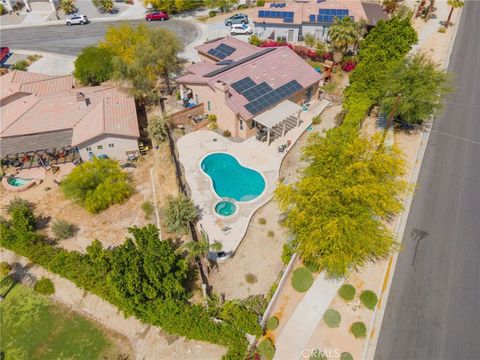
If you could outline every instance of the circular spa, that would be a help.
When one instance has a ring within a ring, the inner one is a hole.
[[[215,211],[217,214],[225,217],[230,216],[234,214],[236,210],[236,206],[233,202],[229,201],[219,201],[215,206]]]

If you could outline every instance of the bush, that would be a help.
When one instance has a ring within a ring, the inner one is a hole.
[[[110,49],[102,47],[94,46],[93,45],[82,49],[74,64],[74,75],[77,80],[79,80],[82,85],[99,85],[111,78],[113,73],[113,57],[114,55]]]
[[[182,194],[175,198],[171,197],[169,199],[163,210],[164,220],[166,224],[168,231],[175,234],[180,235],[185,234],[187,231],[189,222],[193,222],[197,220],[198,216],[198,212],[192,201],[184,195]]]
[[[309,358],[309,360],[328,360],[327,356],[322,352],[318,349],[314,349],[312,353]]]
[[[7,213],[11,215],[15,210],[20,208],[24,208],[28,209],[33,212],[35,208],[34,204],[28,200],[16,196],[11,200],[7,206],[6,211],[7,209]]]
[[[146,201],[142,203],[141,207],[144,213],[144,215],[147,220],[151,218],[154,212],[154,206],[153,202],[149,201]]]
[[[364,323],[362,322],[356,322],[354,323],[353,323],[350,329],[350,331],[355,337],[356,338],[365,338],[366,336],[366,327]]]
[[[157,143],[163,143],[168,140],[168,118],[163,116],[154,116],[156,115],[150,117],[148,122],[147,131],[152,140],[153,140]]]
[[[233,326],[244,332],[258,337],[262,335],[262,329],[258,323],[258,319],[256,315],[252,313],[247,311],[246,308],[236,303],[231,301],[227,301],[223,306],[220,313],[220,318],[227,322]]]
[[[30,61],[32,63],[40,59],[41,57],[42,59],[42,56],[37,54],[35,54],[27,56],[28,61]]]
[[[231,132],[229,130],[225,130],[223,133],[223,136],[226,137],[231,137]]]
[[[246,4],[240,4],[239,6],[238,4],[237,10],[247,9],[249,6]]]
[[[355,287],[349,284],[343,284],[338,291],[338,295],[344,300],[346,301],[350,301],[353,300],[354,297],[356,292]]]
[[[251,45],[258,46],[262,45],[264,41],[257,35],[256,34],[252,34],[249,39],[249,42]]]
[[[339,326],[341,321],[341,314],[337,311],[333,309],[327,309],[323,315],[323,319],[329,328],[335,328]]]
[[[353,360],[353,356],[348,352],[343,352],[340,357],[340,360]]]
[[[272,239],[275,235],[274,231],[270,230],[267,232],[267,236],[270,237],[272,237]]]
[[[279,325],[279,321],[277,317],[275,316],[273,316],[269,318],[266,323],[266,328],[271,331],[275,330],[278,326]]]
[[[12,270],[12,268],[10,264],[4,261],[0,263],[0,277],[3,277],[8,275]]]
[[[259,7],[263,7],[265,4],[265,0],[257,0],[256,3],[257,6]]]
[[[257,277],[253,274],[252,273],[248,273],[245,275],[245,279],[248,284],[253,284],[257,282],[258,281]]]
[[[210,12],[209,10],[208,16],[211,17],[215,17],[216,15],[216,11],[212,10]]]
[[[28,66],[30,65],[28,61],[24,60],[21,60],[12,65],[11,69],[14,70],[26,71],[28,70]]]
[[[60,0],[59,5],[59,9],[60,9],[66,14],[70,14],[75,12],[76,10],[76,8],[73,0]]]
[[[300,267],[295,270],[294,270],[292,278],[292,285],[296,290],[300,292],[304,292],[308,290],[311,286],[313,283],[313,276],[311,272],[307,268],[303,267]]]
[[[52,224],[51,229],[54,235],[57,240],[62,240],[67,239],[72,237],[76,234],[78,230],[77,226],[65,220],[60,219],[56,219]]]
[[[284,243],[286,244],[283,244],[282,253],[281,257],[282,261],[285,265],[289,263],[291,258],[295,252],[295,251],[292,246],[288,243]]]
[[[95,158],[78,166],[62,181],[61,186],[64,194],[66,198],[71,199],[91,213],[97,213],[103,211],[112,205],[121,203],[128,199],[133,192],[133,188],[129,183],[127,174],[122,171],[117,161],[106,159]]]
[[[217,120],[217,116],[214,114],[209,114],[207,118],[209,122],[216,122]]]
[[[320,124],[322,119],[321,120],[321,116],[320,114],[312,118],[312,124],[316,125]]]
[[[45,295],[51,295],[55,293],[55,289],[54,285],[50,279],[46,278],[40,278],[42,279],[38,280],[34,286],[34,290],[39,293]]]
[[[274,356],[275,351],[275,347],[270,339],[266,338],[258,345],[258,352],[264,360],[272,360]]]
[[[378,301],[377,295],[372,291],[370,290],[364,290],[360,295],[360,299],[363,305],[367,308],[371,310],[374,310],[376,305]]]
[[[446,33],[446,27],[444,26],[440,26],[438,30],[439,33]]]
[[[266,219],[262,217],[263,218],[259,218],[259,223],[260,225],[264,225],[268,222],[267,221]]]
[[[0,4],[0,15],[3,15],[7,13],[7,11],[4,5],[2,4]]]

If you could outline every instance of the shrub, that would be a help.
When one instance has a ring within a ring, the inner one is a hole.
[[[320,124],[322,119],[321,120],[321,116],[320,114],[312,118],[312,124],[316,125]]]
[[[0,15],[3,15],[7,13],[7,11],[4,5],[2,4],[0,4]]]
[[[343,284],[338,291],[338,295],[344,300],[346,301],[350,301],[353,300],[354,297],[356,292],[355,287],[349,284]]]
[[[279,321],[277,317],[275,316],[273,316],[269,318],[266,323],[266,328],[271,331],[275,330],[278,326],[279,325]]]
[[[348,352],[343,352],[340,357],[340,360],[353,360],[353,356]]]
[[[3,277],[8,275],[12,270],[12,268],[10,264],[4,261],[0,263],[0,276]]]
[[[76,8],[73,0],[60,0],[59,4],[59,8],[66,14],[70,14],[75,12],[76,10]]]
[[[292,246],[288,243],[284,243],[286,244],[283,244],[281,259],[284,264],[288,264],[289,263],[291,258],[295,252],[295,251]]]
[[[142,203],[141,207],[144,213],[144,215],[147,220],[151,218],[154,212],[154,205],[152,201],[146,201]]]
[[[219,315],[221,319],[227,322],[233,326],[246,333],[256,336],[261,336],[262,330],[258,323],[258,319],[256,315],[252,313],[247,311],[246,308],[236,303],[231,301],[227,301],[223,306]]]
[[[217,120],[217,116],[214,114],[209,114],[207,118],[209,122],[216,122]]]
[[[315,36],[309,33],[306,33],[304,36],[304,41],[306,45],[310,47],[314,47],[316,44],[316,40]]]
[[[265,4],[265,0],[257,0],[256,3],[257,7],[263,7]]]
[[[12,65],[11,69],[14,70],[27,71],[29,65],[30,65],[28,61],[24,60],[21,60]]]
[[[356,66],[356,61],[354,60],[348,60],[344,62],[342,66],[342,70],[346,72],[350,72],[354,70]]]
[[[76,234],[78,230],[77,226],[65,220],[60,219],[56,219],[52,224],[51,229],[56,239],[61,240],[67,239],[72,237]]]
[[[327,356],[322,352],[318,349],[314,349],[312,353],[309,358],[309,360],[328,360]]]
[[[364,290],[360,295],[360,299],[363,305],[367,308],[371,310],[374,310],[376,305],[378,301],[377,295],[372,291],[370,290]]]
[[[186,233],[189,222],[193,222],[197,220],[198,212],[192,201],[184,195],[182,194],[175,198],[171,197],[169,199],[163,210],[164,220],[166,224],[168,231],[177,235],[181,235]]]
[[[17,196],[11,200],[7,206],[7,213],[11,215],[16,209],[22,208],[26,208],[32,211],[35,209],[35,205],[31,202],[29,200],[23,199]]]
[[[99,85],[108,80],[112,77],[113,69],[113,53],[109,48],[94,46],[92,45],[82,49],[74,64],[74,75],[77,80],[79,80],[82,85]]]
[[[212,10],[210,12],[209,10],[208,16],[211,17],[215,17],[216,15],[216,11]]]
[[[231,132],[229,130],[225,130],[223,133],[223,136],[226,137],[231,137]]]
[[[95,158],[78,166],[62,181],[61,186],[65,197],[71,199],[91,213],[97,213],[106,209],[111,205],[121,203],[128,199],[133,192],[133,188],[129,183],[127,174],[122,171],[117,161],[106,159]]]
[[[323,319],[329,328],[335,328],[339,326],[341,321],[341,314],[337,311],[333,309],[327,309],[323,315]]]
[[[313,283],[313,276],[311,272],[307,268],[303,267],[299,267],[293,272],[292,281],[292,285],[296,290],[300,292],[304,292],[308,290],[311,286]]]
[[[274,231],[270,230],[267,232],[267,236],[270,237],[272,237],[272,239],[275,235]]]
[[[237,10],[247,9],[248,7],[248,5],[246,4],[240,4],[239,6],[238,4]]]
[[[366,336],[366,327],[364,323],[362,322],[356,322],[354,323],[353,323],[350,329],[350,331],[355,337],[356,338],[365,338]]]
[[[444,26],[440,26],[438,30],[439,33],[446,33],[446,27]]]
[[[266,219],[262,217],[263,218],[259,218],[259,224],[264,225],[268,222],[267,221]]]
[[[258,46],[262,45],[264,41],[257,35],[256,34],[252,34],[249,38],[249,42],[251,45]]]
[[[248,284],[253,284],[257,282],[258,281],[257,277],[253,274],[252,273],[248,273],[245,275],[245,279]]]
[[[27,56],[28,61],[30,61],[32,63],[40,59],[41,57],[42,59],[42,56],[37,54],[35,54]]]
[[[51,295],[55,293],[55,289],[54,285],[50,279],[46,278],[40,278],[42,279],[38,280],[34,286],[34,290],[39,293],[42,294],[47,295]]]
[[[275,351],[275,347],[270,339],[266,338],[258,345],[258,352],[264,360],[272,360],[274,356]]]
[[[152,140],[153,140],[157,143],[164,143],[168,138],[168,118],[163,116],[151,116],[148,122],[147,131]]]

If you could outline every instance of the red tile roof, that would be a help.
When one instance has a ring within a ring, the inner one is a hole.
[[[209,41],[194,48],[201,54],[207,57],[211,57],[213,61],[219,60],[211,56],[208,51],[217,47],[218,45],[223,44],[230,46],[236,49],[230,56],[226,57],[226,59],[230,59],[234,61],[244,58],[258,52],[258,48],[248,43],[237,39],[231,36],[226,36]]]

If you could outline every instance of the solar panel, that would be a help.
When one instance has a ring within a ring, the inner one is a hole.
[[[242,79],[231,84],[232,88],[239,93],[243,93],[246,90],[255,86],[256,84],[250,77],[246,77]]]
[[[293,23],[294,19],[292,18],[286,17],[285,19],[284,17],[284,22],[287,23]]]
[[[246,91],[242,92],[242,95],[250,101],[251,101],[273,90],[266,82],[263,82],[259,84],[246,90]]]
[[[298,91],[302,89],[302,87],[296,80],[292,80],[276,89],[269,92],[249,102],[245,107],[250,113],[254,115],[278,103],[284,99],[289,97]]]
[[[215,48],[210,49],[207,53],[215,57],[223,60],[224,59],[228,56],[232,54],[236,49],[232,47],[222,43]]]
[[[315,22],[315,15],[310,15],[309,18],[310,23],[311,22]]]
[[[260,10],[259,13],[259,15],[257,15],[261,18],[267,17],[265,15],[266,11],[262,10]]]
[[[253,54],[236,61],[229,65],[224,66],[218,69],[212,71],[204,75],[206,77],[212,77],[231,69],[237,66],[259,57],[262,56],[267,53],[275,50],[274,46],[273,48],[265,48]]]

